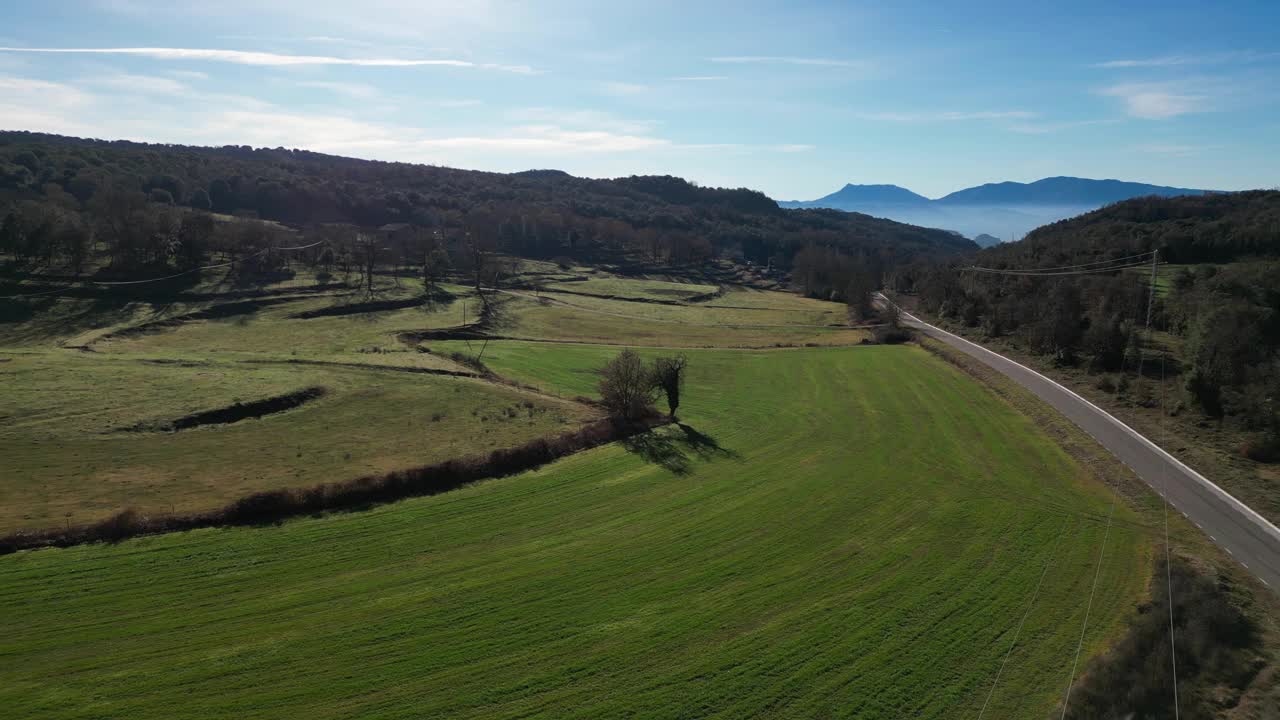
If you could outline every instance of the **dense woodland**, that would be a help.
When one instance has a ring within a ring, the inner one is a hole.
[[[836,248],[883,263],[897,263],[928,255],[965,253],[977,246],[957,235],[834,210],[783,210],[756,190],[703,188],[675,177],[631,177],[612,180],[582,179],[552,170],[499,174],[411,164],[358,160],[303,151],[230,146],[213,148],[86,140],[21,132],[0,132],[0,254],[15,259],[17,268],[130,277],[197,266],[212,257],[252,257],[254,263],[272,262],[270,253],[256,254],[281,241],[287,227],[291,241],[326,241],[314,260],[340,266],[372,261],[359,239],[392,228],[392,255],[376,261],[422,267],[434,258],[460,266],[488,249],[533,258],[634,259],[675,266],[695,264],[712,256],[728,256],[782,270],[789,269],[795,254],[805,247]],[[272,222],[229,223],[227,216]]]
[[[1254,191],[1240,193],[1129,200],[1037,229],[1022,241],[984,250],[971,259],[973,265],[1004,270],[1068,267],[1132,257],[1156,250],[1162,263],[1160,288],[1151,306],[1155,342],[1147,356],[1170,350],[1165,371],[1179,376],[1186,395],[1177,399],[1208,416],[1257,435],[1243,450],[1258,460],[1280,460],[1280,191]],[[1143,266],[1112,272],[1097,272],[1041,277],[1003,275],[966,271],[964,263],[915,264],[894,274],[895,289],[917,293],[922,310],[981,331],[987,337],[1010,336],[1031,352],[1050,356],[1063,365],[1084,364],[1098,373],[1119,374],[1119,390],[1124,392],[1138,371],[1143,352],[1150,274]],[[1152,361],[1142,371],[1149,378],[1162,369]]]

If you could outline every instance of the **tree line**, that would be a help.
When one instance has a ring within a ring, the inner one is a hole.
[[[671,265],[695,264],[720,254],[786,270],[799,250],[812,246],[835,247],[897,263],[926,255],[963,253],[975,246],[953,234],[838,211],[781,209],[762,193],[744,189],[705,188],[675,177],[632,177],[609,180],[576,178],[555,170],[500,174],[412,164],[359,160],[283,148],[197,147],[88,140],[22,132],[0,132],[0,220],[5,226],[0,252],[30,266],[38,263],[78,271],[104,266],[117,273],[138,273],[147,268],[193,266],[214,252],[247,254],[279,223],[307,233],[340,226],[366,232],[389,226],[414,229],[407,236],[440,237],[465,244],[467,232],[512,254],[528,257],[624,257]],[[248,230],[229,228],[203,217],[211,213],[215,218],[271,221]]]
[[[1146,267],[1073,275],[1035,277],[968,272],[960,262],[914,263],[895,268],[887,282],[896,290],[916,294],[921,310],[980,331],[985,337],[1008,337],[1032,353],[1048,356],[1060,365],[1081,365],[1094,372],[1109,374],[1100,381],[1104,389],[1130,393],[1139,403],[1150,404],[1138,374],[1143,357],[1165,357],[1164,370],[1179,379],[1183,395],[1173,400],[1253,435],[1242,451],[1257,460],[1280,460],[1280,191],[1256,191],[1202,196],[1135,199],[1041,228],[1022,241],[980,251],[972,264],[1004,270],[1060,267],[1114,261],[1154,250],[1163,264],[1155,297],[1149,298],[1149,272]],[[1144,333],[1149,299],[1156,342],[1148,343]],[[1152,360],[1142,370],[1150,378],[1162,367]]]
[[[668,408],[668,416],[674,420],[681,401],[681,393],[689,360],[684,354],[657,357],[647,366],[637,352],[628,348],[623,350],[600,370],[599,390],[603,404],[612,417],[629,421],[640,420],[657,415],[653,404],[659,395],[665,396]]]

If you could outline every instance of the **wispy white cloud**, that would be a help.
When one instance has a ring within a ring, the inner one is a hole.
[[[651,88],[646,85],[634,83],[611,81],[601,83],[601,91],[606,94],[621,97],[639,95],[648,92]]]
[[[719,56],[708,58],[709,62],[718,63],[741,64],[781,64],[811,66],[850,67],[865,68],[870,64],[864,61],[826,58],[821,58],[786,56]]]
[[[563,157],[569,155],[621,154],[663,150],[698,151],[729,150],[758,150],[784,152],[801,152],[813,149],[810,145],[751,146],[732,143],[683,143],[649,133],[627,133],[601,129],[574,128],[559,124],[525,125],[497,129],[492,132],[460,134],[433,133],[426,129],[382,124],[329,115],[310,115],[288,112],[226,111],[209,116],[195,130],[206,142],[218,144],[231,142],[259,146],[301,147],[318,151],[425,162],[448,162],[455,152],[472,153],[499,153],[505,156]]]
[[[1016,122],[1008,125],[1007,129],[1013,132],[1032,135],[1049,134],[1088,126],[1112,124],[1118,121],[1111,119],[1093,119],[1087,120],[1049,122]]]
[[[324,81],[300,81],[295,84],[300,87],[323,90],[354,99],[363,100],[374,99],[381,94],[375,86],[359,83],[355,83]]]
[[[433,66],[486,69],[523,74],[538,74],[536,70],[526,65],[510,65],[491,63],[477,63],[465,60],[451,59],[348,58],[327,56],[282,54],[278,53],[214,49],[134,47],[130,48],[40,48],[0,47],[0,52],[25,53],[130,55],[165,60],[190,60],[231,63],[243,65],[284,67],[337,65],[371,67],[410,67]]]
[[[1191,157],[1210,151],[1220,149],[1222,145],[1201,145],[1183,144],[1152,143],[1134,146],[1134,149],[1142,153],[1172,157]]]
[[[1263,53],[1251,50],[1243,50],[1194,55],[1169,55],[1149,58],[1112,60],[1094,64],[1090,67],[1109,69],[1175,67],[1179,66],[1261,62],[1274,59],[1280,59],[1280,53],[1274,52]]]
[[[155,94],[118,92],[112,84],[129,84],[128,76],[116,76],[108,83],[89,84],[82,87],[0,75],[0,128],[23,129],[100,137],[208,145],[243,144],[261,147],[294,147],[352,156],[495,169],[545,164],[568,158],[634,157],[647,152],[769,152],[792,153],[813,149],[803,144],[763,145],[685,142],[659,133],[655,123],[622,120],[601,112],[526,108],[521,119],[470,130],[414,126],[361,118],[339,109],[308,111],[280,107],[261,102],[206,101],[199,93],[179,93],[178,98],[200,97],[197,102],[174,102],[167,85],[152,84]]]
[[[324,43],[362,47],[373,47],[374,43],[366,41],[332,36],[318,35],[304,37],[306,41],[318,43]]]
[[[570,130],[557,126],[527,126],[498,134],[427,138],[416,141],[412,145],[421,148],[452,148],[571,153],[629,152],[675,146],[670,140],[651,136],[621,134],[605,131]]]
[[[177,80],[167,77],[122,73],[90,78],[86,81],[90,84],[108,87],[119,91],[148,94],[162,94],[175,95],[184,93],[190,90],[188,85]]]
[[[271,107],[270,103],[253,97],[233,94],[204,92],[193,88],[187,84],[169,77],[117,72],[89,77],[77,84],[91,88],[97,87],[108,88],[116,95],[133,97],[150,96],[164,97],[170,103],[175,97],[185,104],[201,104],[205,106],[244,109],[262,109]]]
[[[34,131],[85,135],[92,134],[92,129],[81,121],[92,104],[93,96],[77,88],[68,85],[25,78],[0,75],[0,128],[11,130],[30,130]]]
[[[700,76],[679,76],[670,78],[671,80],[681,82],[698,82],[719,81],[728,80],[729,76],[717,75],[704,75]]]
[[[304,80],[290,83],[286,80],[281,80],[281,84],[290,84],[295,87],[319,90],[353,100],[368,101],[383,99],[393,100],[402,105],[407,103],[427,107],[452,109],[477,106],[483,104],[482,100],[467,98],[436,98],[416,96],[409,98],[392,95],[388,97],[381,89],[373,85],[361,83],[315,80]]]
[[[206,73],[198,71],[184,70],[170,70],[165,73],[170,76],[186,80],[205,80],[209,79],[209,75]]]
[[[615,133],[631,135],[646,135],[654,133],[659,125],[655,121],[623,118],[608,112],[593,110],[572,109],[549,107],[526,107],[510,110],[504,114],[507,121],[520,125],[555,125],[574,128],[586,128],[607,130]]]
[[[1098,92],[1102,95],[1121,99],[1129,116],[1144,119],[1166,119],[1192,113],[1210,111],[1208,95],[1186,90],[1183,86],[1173,83],[1123,83],[1104,88]]]
[[[986,120],[1024,120],[1038,117],[1036,112],[1017,110],[1008,111],[945,111],[911,112],[880,111],[872,112],[854,112],[855,117],[866,120],[902,123],[918,123]]]

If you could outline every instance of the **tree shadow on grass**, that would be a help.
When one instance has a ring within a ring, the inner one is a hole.
[[[622,443],[625,450],[678,475],[686,475],[693,471],[693,460],[708,461],[719,458],[741,460],[741,454],[722,446],[711,436],[683,423],[676,423],[674,427],[678,429],[679,433],[666,429],[650,430],[626,439]]]

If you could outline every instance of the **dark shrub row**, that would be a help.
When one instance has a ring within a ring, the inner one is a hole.
[[[911,330],[900,327],[882,326],[876,328],[873,332],[874,342],[878,344],[900,344],[908,342],[914,338]]]
[[[246,403],[236,403],[227,407],[191,414],[160,425],[140,424],[125,429],[129,431],[140,432],[151,431],[175,431],[188,429],[205,425],[228,424],[251,418],[256,418],[293,409],[321,397],[328,391],[322,386],[313,386],[295,392]]]
[[[1259,653],[1261,640],[1255,624],[1229,600],[1231,589],[1224,577],[1215,579],[1202,574],[1185,561],[1175,558],[1168,574],[1173,583],[1166,583],[1166,568],[1162,559],[1156,567],[1151,601],[1139,608],[1126,636],[1091,665],[1072,693],[1066,718],[1156,718],[1173,716],[1173,687],[1168,588],[1172,587],[1173,620],[1177,663],[1177,687],[1181,718],[1217,718],[1236,704],[1263,664]]]
[[[249,494],[215,510],[181,514],[144,515],[130,508],[96,523],[37,531],[22,531],[0,537],[0,554],[43,547],[64,547],[93,542],[113,542],[137,536],[210,527],[266,524],[298,516],[330,511],[355,509],[405,498],[445,492],[479,480],[509,475],[537,467],[570,454],[635,435],[664,422],[658,418],[647,418],[632,422],[598,421],[557,437],[537,439],[516,447],[495,450],[487,455],[448,460],[431,465],[302,488],[272,490]]]
[[[369,313],[402,309],[426,304],[429,299],[420,297],[384,300],[342,304],[295,313],[291,318],[296,319],[308,319]]]

